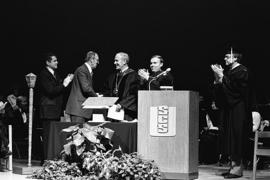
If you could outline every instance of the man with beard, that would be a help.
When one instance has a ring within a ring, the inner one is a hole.
[[[129,121],[133,120],[137,118],[137,100],[139,85],[139,77],[136,71],[135,71],[128,66],[129,60],[130,60],[128,54],[123,52],[120,52],[115,55],[114,62],[114,64],[116,68],[116,72],[110,75],[105,84],[104,89],[104,96],[116,97],[120,97],[119,98],[115,103],[116,107],[116,111],[121,111],[119,110],[124,109],[125,115],[124,114],[124,119]]]

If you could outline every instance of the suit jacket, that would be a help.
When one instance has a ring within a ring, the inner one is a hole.
[[[89,97],[97,97],[97,95],[94,90],[93,88],[92,81],[92,76],[89,71],[86,65],[84,64],[79,67],[75,71],[71,90],[66,107],[66,113],[72,115],[87,118],[87,119],[91,118],[92,113],[92,109],[83,109],[82,107],[82,103]]]
[[[136,71],[135,71],[131,69],[127,69],[120,77],[116,77],[119,76],[117,72],[110,75],[105,84],[104,89],[104,95],[107,96],[114,96],[119,97],[115,104],[119,104],[124,108],[125,112],[125,119],[127,120],[131,120],[135,118],[137,118],[137,101],[139,85],[139,77]],[[116,85],[117,87],[117,94],[115,91]]]
[[[55,70],[55,76],[52,75],[47,68],[44,68],[40,73],[39,79],[40,89],[40,118],[43,119],[56,119],[60,118],[62,110],[63,98],[63,93],[64,87],[61,79],[57,72]]]

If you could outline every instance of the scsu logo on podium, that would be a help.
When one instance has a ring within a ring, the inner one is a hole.
[[[150,135],[153,136],[175,136],[176,134],[176,107],[170,107],[166,105],[162,105],[160,106],[150,107]]]

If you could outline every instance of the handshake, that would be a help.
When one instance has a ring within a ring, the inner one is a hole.
[[[64,79],[63,84],[66,88],[73,79],[74,75],[72,74],[68,74],[66,78]]]

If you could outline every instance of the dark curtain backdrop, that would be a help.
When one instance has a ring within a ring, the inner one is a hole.
[[[51,51],[58,55],[59,63],[59,70],[62,76],[72,72],[83,63],[83,59],[87,51],[94,50],[100,55],[100,64],[95,72],[95,87],[97,91],[101,90],[103,81],[114,69],[113,61],[115,53],[122,51],[126,52],[131,56],[130,66],[135,69],[148,67],[151,56],[157,53],[165,58],[165,67],[171,67],[175,80],[175,88],[181,90],[195,90],[205,94],[213,80],[210,64],[215,63],[223,63],[224,54],[230,45],[237,46],[244,55],[242,63],[251,69],[256,79],[256,86],[262,99],[269,96],[269,69],[267,65],[269,60],[270,20],[270,7],[268,1],[246,0],[122,0],[15,0],[2,3],[3,19],[1,29],[4,30],[2,36],[2,52],[0,77],[1,91],[7,90],[14,84],[20,84],[26,89],[24,77],[27,73],[32,72],[38,74],[43,65],[41,58],[41,53]]]

